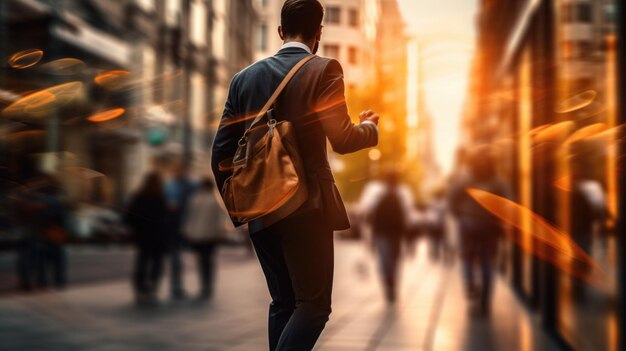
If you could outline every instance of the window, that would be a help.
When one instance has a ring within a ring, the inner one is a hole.
[[[153,0],[137,0],[137,4],[143,9],[146,11],[151,12],[149,11],[154,11],[155,7],[155,4]]]
[[[207,24],[207,15],[205,6],[203,2],[197,2],[195,1],[191,3],[190,13],[191,27],[190,39],[193,43],[198,46],[202,46],[206,44],[206,40],[207,30],[206,26]]]
[[[267,24],[263,23],[261,23],[258,28],[257,33],[257,50],[262,51],[266,51],[267,49],[267,32],[268,32],[267,28]]]
[[[569,40],[562,42],[562,55],[563,59],[568,60],[573,58],[573,42]]]
[[[350,9],[349,12],[349,25],[352,27],[358,27],[359,25],[359,13],[357,9]]]
[[[324,45],[323,50],[324,48],[324,55],[327,57],[335,58],[339,58],[339,47],[338,45],[330,44],[326,44],[328,45]]]
[[[583,40],[581,41],[573,41],[569,40],[562,43],[562,55],[563,59],[568,60],[574,60],[587,59],[592,57],[594,53],[595,47],[593,42]]]
[[[581,58],[589,58],[593,56],[594,46],[592,42],[588,41],[581,41],[579,42],[578,43],[578,52],[579,50],[578,56]]]
[[[353,65],[359,64],[358,63],[358,49],[354,47],[350,47],[348,53],[348,62]]]
[[[589,3],[579,3],[577,6],[577,18],[579,22],[587,23],[591,23],[593,20],[593,14],[592,5]]]
[[[565,4],[562,8],[562,21],[566,23],[573,22],[574,16],[573,17],[574,10],[574,6],[571,4]]]
[[[340,24],[341,22],[340,18],[341,16],[341,10],[339,7],[335,6],[329,6],[326,11],[325,22],[327,24]]]
[[[607,4],[609,5],[605,5],[604,12],[605,21],[611,23],[615,23],[616,21],[616,9],[615,4]]]
[[[180,0],[166,0],[166,12],[165,16],[167,24],[171,26],[178,26],[180,23],[180,15],[181,5]]]

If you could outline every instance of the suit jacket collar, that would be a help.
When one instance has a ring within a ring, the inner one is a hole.
[[[301,48],[295,47],[289,47],[279,50],[276,54],[276,56],[282,55],[301,54],[307,54],[309,53],[305,50]]]

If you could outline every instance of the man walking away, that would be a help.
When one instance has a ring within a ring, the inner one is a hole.
[[[343,67],[336,60],[314,56],[293,77],[274,104],[272,117],[279,121],[289,121],[294,128],[299,151],[303,164],[308,195],[303,205],[288,217],[269,225],[262,220],[254,220],[247,225],[266,279],[272,300],[269,311],[269,350],[312,350],[331,313],[331,296],[333,276],[333,230],[349,229],[349,222],[329,165],[326,148],[328,140],[335,151],[344,154],[375,146],[378,141],[377,116],[372,110],[360,114],[361,124],[355,126],[349,117],[344,95]],[[227,101],[213,147],[212,166],[219,190],[232,174],[232,169],[223,165],[232,159],[246,128],[252,124],[252,117],[259,112],[287,74],[298,62],[317,52],[322,32],[323,7],[318,0],[288,0],[283,4],[279,34],[285,44],[276,55],[260,61],[238,73],[232,80]]]
[[[496,161],[488,149],[479,148],[471,153],[468,160],[468,173],[462,178],[457,179],[453,185],[450,194],[450,202],[451,212],[457,220],[460,238],[464,280],[467,297],[473,301],[477,299],[478,304],[476,312],[480,315],[488,317],[490,313],[491,301],[493,289],[493,274],[499,239],[504,229],[502,223],[494,216],[468,195],[467,189],[474,188],[489,192],[502,197],[509,197],[509,191],[507,185],[497,176]],[[481,285],[476,284],[475,269],[476,265],[480,268],[481,276]]]

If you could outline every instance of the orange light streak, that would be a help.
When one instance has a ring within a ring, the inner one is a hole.
[[[64,58],[49,62],[40,67],[45,70],[49,73],[57,75],[65,75],[63,76],[75,75],[81,72],[86,68],[86,64],[82,61],[78,59],[72,58]]]
[[[569,176],[565,176],[556,180],[553,185],[559,189],[560,189],[567,192],[571,192],[571,177]]]
[[[472,188],[467,190],[470,196],[491,213],[504,222],[520,230],[546,245],[537,245],[516,235],[512,239],[526,251],[553,264],[558,268],[578,278],[591,282],[592,277],[582,265],[592,268],[596,279],[605,274],[597,263],[566,234],[550,224],[540,216],[529,209],[510,200],[482,190]],[[525,225],[524,221],[530,219],[530,226]]]
[[[87,120],[96,123],[100,123],[112,120],[119,117],[124,114],[126,110],[123,108],[115,108],[107,110],[98,112],[94,114],[87,118]]]
[[[556,110],[557,113],[566,113],[578,110],[583,108],[591,104],[595,99],[597,95],[597,92],[593,90],[586,90],[588,91],[581,92],[558,103]]]
[[[65,83],[32,93],[16,101],[3,110],[3,115],[9,117],[13,117],[25,115],[32,117],[42,117],[47,115],[54,109],[71,102],[79,93],[82,89],[83,85],[81,82],[76,81]]]
[[[22,131],[8,134],[6,137],[9,142],[18,142],[28,140],[32,140],[32,138],[36,138],[44,136],[46,132],[42,130],[29,130],[27,131]]]
[[[606,124],[602,123],[596,123],[580,129],[572,134],[568,138],[565,142],[565,144],[569,144],[591,137],[600,133],[606,130],[607,128]]]
[[[571,134],[575,127],[575,123],[571,121],[566,121],[560,123],[548,126],[543,128],[539,131],[533,136],[533,143],[552,142],[560,142],[566,138]]]
[[[103,177],[107,178],[105,177],[107,176],[102,173],[98,172],[94,170],[82,167],[66,167],[61,170],[61,171],[75,175],[76,175],[84,179],[91,179]]]
[[[113,70],[102,73],[98,75],[94,78],[94,82],[99,85],[108,89],[117,89],[123,87],[128,81],[131,76],[131,72],[124,70]]]

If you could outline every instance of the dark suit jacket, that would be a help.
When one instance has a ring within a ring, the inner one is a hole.
[[[329,140],[333,150],[341,154],[349,153],[377,145],[378,133],[376,126],[369,123],[358,125],[352,123],[348,113],[344,95],[343,69],[337,60],[316,56],[300,69],[275,103],[273,117],[279,120],[288,120],[294,125],[299,149],[307,176],[309,198],[297,213],[317,209],[321,210],[325,220],[333,230],[349,229],[349,223],[345,209],[335,183],[327,157],[327,140]],[[272,57],[259,61],[235,75],[231,83],[228,97],[218,131],[214,141],[212,153],[212,168],[219,190],[232,172],[219,167],[220,162],[233,157],[237,148],[237,143],[246,129],[292,67],[309,53],[300,48],[285,48]],[[259,221],[250,222],[249,227],[251,233],[266,229],[267,225]]]

